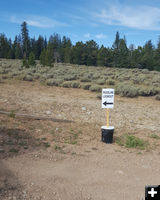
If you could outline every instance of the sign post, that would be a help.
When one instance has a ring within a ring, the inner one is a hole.
[[[106,109],[107,117],[107,124],[106,124],[108,128],[109,126],[109,108]]]
[[[114,107],[114,89],[109,88],[107,89],[102,89],[102,108],[105,108],[106,110],[106,126],[102,126],[102,141],[106,143],[112,143],[114,128],[115,127],[109,126],[109,109]]]

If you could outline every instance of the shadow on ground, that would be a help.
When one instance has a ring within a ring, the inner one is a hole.
[[[27,132],[25,130],[16,128],[14,130],[13,128],[9,129],[8,129],[4,127],[0,127],[0,159],[2,159],[15,156],[29,152],[39,148],[40,144],[38,140],[37,140],[33,137]]]
[[[23,191],[23,187],[22,185],[16,176],[8,169],[4,163],[4,160],[29,152],[31,152],[39,148],[41,148],[41,146],[36,139],[29,134],[29,133],[22,129],[15,128],[6,128],[4,123],[4,125],[0,127],[0,200],[20,200],[25,199],[25,195],[26,195]]]
[[[12,199],[10,200],[15,199],[23,199],[23,193],[22,195],[23,188],[20,183],[19,181],[11,171],[7,169],[7,168],[3,162],[4,161],[0,160],[0,198],[1,200]]]

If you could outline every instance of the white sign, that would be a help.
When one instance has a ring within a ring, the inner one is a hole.
[[[107,88],[109,89],[102,89],[102,108],[113,108],[114,106],[114,89]]]

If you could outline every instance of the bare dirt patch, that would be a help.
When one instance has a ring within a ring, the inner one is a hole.
[[[158,137],[152,137],[152,135],[156,135],[160,137],[160,102],[150,98],[139,97],[135,99],[115,97],[115,107],[110,113],[110,123],[115,126],[114,141],[120,136],[124,134],[134,135],[147,141],[149,144],[145,150],[125,148],[114,143],[110,145],[101,142],[101,126],[105,124],[105,110],[101,110],[101,101],[96,98],[96,94],[80,89],[74,89],[44,86],[36,82],[13,81],[0,84],[0,110],[11,112],[11,115],[0,115],[0,157],[1,161],[0,186],[0,199],[44,199],[48,200],[91,199],[97,200],[110,199],[137,199],[142,200],[144,197],[144,186],[150,184],[159,184],[160,176],[159,164],[160,144]],[[50,120],[37,120],[25,118],[18,118],[13,114],[18,113],[46,117],[63,120],[58,122]],[[69,124],[64,120],[70,120]]]

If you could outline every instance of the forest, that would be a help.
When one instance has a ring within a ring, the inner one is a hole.
[[[52,63],[56,62],[76,64],[80,65],[95,66],[101,66],[121,68],[137,68],[142,69],[155,70],[160,71],[160,38],[158,39],[157,46],[153,45],[151,40],[147,41],[144,46],[139,46],[137,47],[133,44],[127,46],[127,42],[125,36],[122,38],[120,37],[119,32],[116,32],[112,47],[99,46],[94,40],[90,40],[85,42],[80,41],[73,45],[71,39],[65,36],[61,37],[59,34],[55,33],[49,37],[49,39],[41,35],[38,36],[37,39],[30,37],[27,23],[24,21],[21,25],[21,30],[20,34],[15,36],[14,40],[6,37],[5,33],[0,33],[0,58],[13,59],[23,59],[23,65],[27,66],[34,65],[36,60],[40,60],[40,63],[45,66],[52,66]]]

